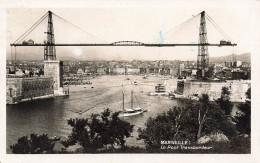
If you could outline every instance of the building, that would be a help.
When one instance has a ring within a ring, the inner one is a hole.
[[[88,66],[86,67],[85,68],[85,73],[90,73],[91,72],[91,68],[92,67]]]
[[[194,76],[196,76],[197,72],[197,69],[192,69],[191,71],[191,75]]]
[[[116,68],[112,68],[111,71],[112,74],[125,74],[126,73],[126,69],[125,68],[115,67]]]
[[[184,71],[184,64],[179,64],[178,67],[178,76],[182,76],[182,71]]]
[[[243,79],[241,80],[246,79],[246,77],[247,77],[245,72],[243,71],[233,71],[232,74],[232,79],[235,80],[240,80]]]
[[[242,62],[241,61],[237,61],[235,62],[234,63],[234,67],[238,67],[242,66]]]
[[[107,68],[105,67],[100,67],[98,68],[97,69],[97,74],[104,75],[107,73]]]
[[[130,69],[130,67],[126,69],[126,73],[130,75],[139,74],[140,74],[140,69],[138,68],[133,68],[131,67]]]
[[[170,75],[176,75],[177,73],[177,68],[175,67],[171,68],[170,69]]]
[[[16,77],[12,78],[7,78],[6,91],[6,103],[9,104],[15,104],[24,101],[32,100],[33,99],[42,98],[53,97],[54,93],[54,89],[53,88],[54,86],[53,77],[41,77],[23,78]]]
[[[44,61],[44,75],[47,77],[53,77],[54,86],[53,87],[55,96],[56,95],[63,95],[64,92],[63,87],[63,63],[62,61],[54,60],[46,60],[48,61]]]
[[[10,71],[10,68],[8,67],[6,67],[6,75],[9,75]]]
[[[182,76],[186,76],[187,77],[192,75],[192,69],[184,69],[181,73]]]
[[[146,71],[147,69],[142,67],[141,69],[140,67],[140,74],[146,74],[147,72]]]
[[[231,61],[225,61],[225,67],[229,67],[227,68],[233,67],[234,63]]]
[[[70,66],[66,65],[67,66],[63,66],[63,70],[64,74],[67,74],[67,76],[70,72]]]
[[[48,97],[68,95],[69,91],[67,85],[63,87],[63,62],[56,60],[44,60],[44,71],[37,66],[28,70],[20,69],[13,74],[7,76],[6,87],[6,104],[15,104],[24,101],[28,100],[39,99]],[[38,75],[35,77],[31,77],[33,72]]]
[[[170,75],[170,68],[163,68],[159,69],[159,74],[162,75]]]
[[[222,90],[223,87],[227,87],[229,90],[231,94],[230,95],[230,100],[233,102],[245,102],[246,98],[246,92],[251,85],[251,81],[249,80],[230,80],[224,81],[220,80],[212,81],[201,81],[193,80],[195,81],[190,80],[192,81],[182,81],[178,82],[177,87],[176,93],[182,96],[182,98],[191,98],[195,96],[193,95],[197,95],[201,96],[203,94],[208,94],[211,101],[215,100],[219,98],[220,98]]]
[[[83,68],[79,68],[77,71],[77,74],[81,75],[85,72],[81,69]]]

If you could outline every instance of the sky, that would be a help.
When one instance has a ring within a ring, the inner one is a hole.
[[[215,57],[233,54],[239,54],[251,52],[253,41],[252,36],[259,34],[255,30],[260,24],[255,14],[260,12],[255,11],[253,4],[245,1],[230,1],[212,1],[187,1],[182,2],[178,1],[172,2],[167,5],[136,6],[114,7],[94,7],[72,8],[13,8],[7,9],[7,45],[14,42],[49,10],[76,26],[71,25],[56,17],[53,18],[55,39],[55,43],[109,43],[126,40],[133,41],[138,41],[146,43],[194,43],[198,42],[199,36],[199,24],[200,16],[196,17],[185,26],[183,30],[178,31],[174,28],[189,19],[203,11],[205,11],[231,39],[232,43],[238,43],[237,47],[209,47],[209,57]],[[75,58],[85,60],[101,59],[108,60],[131,60],[135,59],[148,60],[172,60],[176,59],[183,60],[196,60],[198,51],[196,47],[97,47],[56,47],[56,54],[58,59],[71,58]],[[30,59],[39,58],[43,58],[43,47],[17,47],[17,59],[27,59],[30,55]],[[44,33],[47,29],[47,18],[24,40],[32,39],[36,42],[42,43],[46,37]],[[224,38],[207,20],[208,43],[217,43]],[[10,57],[11,50],[10,46],[7,46],[7,58]],[[78,27],[83,30],[77,30]]]

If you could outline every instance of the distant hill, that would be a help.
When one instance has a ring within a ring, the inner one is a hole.
[[[43,54],[36,54],[28,53],[24,53],[21,55],[17,54],[16,59],[17,60],[43,60],[43,56],[44,58]],[[62,56],[58,56],[56,57],[60,60],[71,60],[73,61],[80,60],[79,58],[72,56],[64,55]],[[14,56],[11,57],[11,54],[9,53],[7,53],[6,58],[7,60],[11,60],[11,58],[15,59],[14,58]]]
[[[29,53],[25,53],[21,55],[17,54],[16,59],[19,60],[43,60],[43,54],[35,54]],[[62,53],[64,54],[56,57],[60,60],[69,60],[73,61],[82,60],[87,60],[85,59],[84,59],[79,56],[69,56],[72,54],[66,53]],[[226,55],[228,56],[214,57],[210,57],[210,62],[217,62],[232,61],[233,59],[233,55]],[[234,55],[236,56],[236,60],[241,60],[239,61],[251,63],[251,54],[249,53],[244,53],[239,55]],[[7,53],[6,59],[9,60],[11,59],[11,55],[10,53]],[[97,58],[92,58],[92,60],[96,60],[94,59],[100,60]],[[13,60],[14,58],[14,56],[12,56]]]
[[[209,60],[211,62],[220,62],[229,61],[233,61],[233,56],[232,54],[230,55],[218,57],[210,57]],[[242,53],[244,54],[236,55],[235,56],[236,60],[240,60],[239,61],[251,63],[251,53]]]

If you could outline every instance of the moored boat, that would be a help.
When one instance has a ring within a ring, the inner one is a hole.
[[[169,95],[169,92],[166,91],[166,88],[164,84],[157,84],[155,87],[155,92],[149,92],[148,96],[149,95],[152,96],[156,96],[160,95],[167,96]]]
[[[133,105],[133,91],[132,82],[131,84],[131,108],[125,108],[124,103],[124,97],[123,84],[122,87],[123,103],[123,108],[119,115],[119,116],[124,117],[132,116],[142,114],[142,113],[148,111],[144,109],[139,107],[138,108],[134,108]]]

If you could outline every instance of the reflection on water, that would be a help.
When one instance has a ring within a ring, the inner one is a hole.
[[[125,103],[125,107],[130,107],[130,99],[131,81],[137,81],[138,85],[133,85],[134,95],[134,106],[138,106],[149,110],[146,112],[141,115],[130,117],[121,117],[130,123],[135,125],[134,130],[132,134],[132,138],[127,139],[127,145],[136,145],[140,146],[144,144],[141,140],[135,140],[138,136],[137,130],[139,127],[143,127],[148,118],[152,116],[156,116],[157,114],[167,110],[171,107],[177,105],[182,106],[183,102],[176,100],[171,100],[166,97],[148,96],[148,91],[153,91],[156,84],[165,82],[157,77],[151,77],[148,79],[144,79],[140,76],[128,76],[131,80],[125,82],[126,76],[103,76],[90,81],[94,84],[90,85],[70,86],[70,97],[59,97],[28,102],[21,103],[16,105],[7,105],[7,152],[10,153],[9,145],[16,143],[18,138],[22,136],[28,135],[31,133],[41,134],[46,133],[51,136],[56,135],[65,139],[71,131],[71,129],[67,124],[67,120],[71,118],[88,118],[93,113],[100,114],[104,109],[108,108],[113,111],[119,111],[122,107],[122,84],[124,81]],[[176,79],[167,80],[167,89],[174,90],[177,83]],[[82,114],[77,113],[82,111]]]

